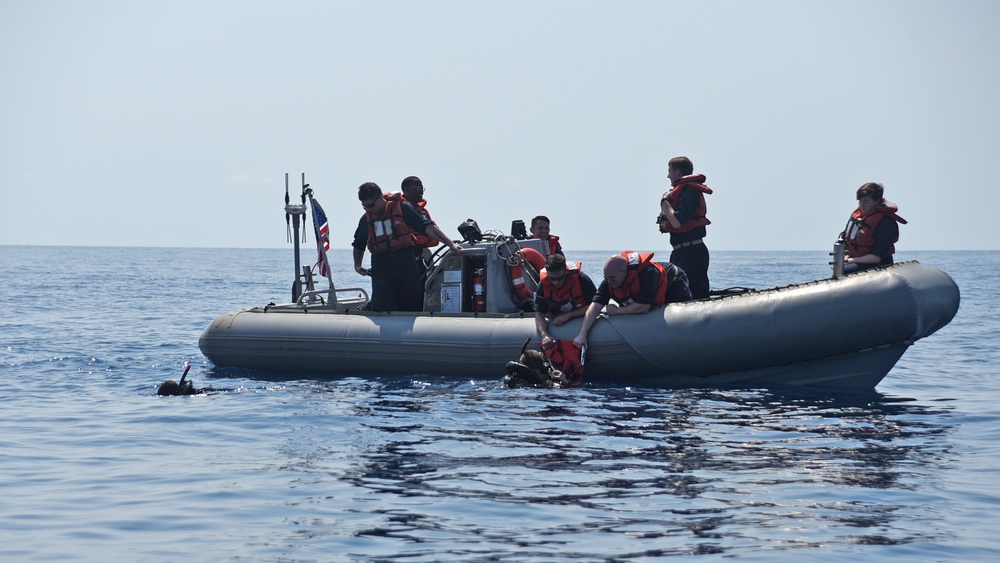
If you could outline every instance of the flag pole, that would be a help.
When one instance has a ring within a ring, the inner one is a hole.
[[[328,301],[329,305],[335,305],[337,301],[334,281],[332,277],[332,269],[330,261],[328,257],[327,248],[329,245],[329,229],[328,218],[320,205],[316,202],[311,189],[304,188],[304,192],[308,195],[310,206],[312,210],[312,217],[317,246],[318,258],[317,262],[320,267],[321,273],[325,274],[329,284]]]

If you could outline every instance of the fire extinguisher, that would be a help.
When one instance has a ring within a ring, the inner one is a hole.
[[[473,310],[476,312],[486,312],[486,283],[483,269],[476,269],[472,277],[473,293]]]

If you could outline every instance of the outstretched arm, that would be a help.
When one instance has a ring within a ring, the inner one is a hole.
[[[590,329],[596,321],[603,307],[600,303],[592,302],[587,308],[579,335],[573,340],[573,344],[578,348],[582,348],[587,346],[587,339]]]
[[[542,312],[536,311],[535,314],[535,321],[536,329],[541,337],[541,344],[544,346],[553,340],[551,336],[548,332],[548,322],[546,317]]]
[[[426,234],[445,244],[453,251],[457,253],[461,253],[461,247],[458,245],[440,229],[437,225],[432,223],[426,229]]]

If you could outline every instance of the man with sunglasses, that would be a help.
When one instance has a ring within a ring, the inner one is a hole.
[[[534,298],[535,318],[536,327],[542,338],[541,345],[546,347],[554,341],[548,331],[549,317],[553,325],[560,326],[574,318],[583,317],[596,292],[596,287],[591,278],[581,271],[579,264],[567,262],[563,254],[552,254],[546,259],[544,271],[542,270]]]
[[[423,307],[423,289],[419,282],[420,274],[414,256],[414,248],[418,243],[417,235],[426,235],[444,243],[455,253],[462,249],[443,233],[437,226],[403,198],[399,193],[383,194],[380,187],[371,181],[359,186],[358,197],[366,213],[360,218],[352,246],[356,273],[372,277],[371,309],[375,311],[421,311]],[[366,270],[362,265],[366,247],[372,253],[371,268]]]

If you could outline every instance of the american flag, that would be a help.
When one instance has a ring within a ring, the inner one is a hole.
[[[321,276],[328,277],[329,273],[329,267],[327,259],[327,252],[330,248],[329,231],[329,226],[327,217],[319,203],[314,199],[311,198],[313,217],[313,222],[316,234],[317,247],[318,253],[318,262],[319,272]]]

